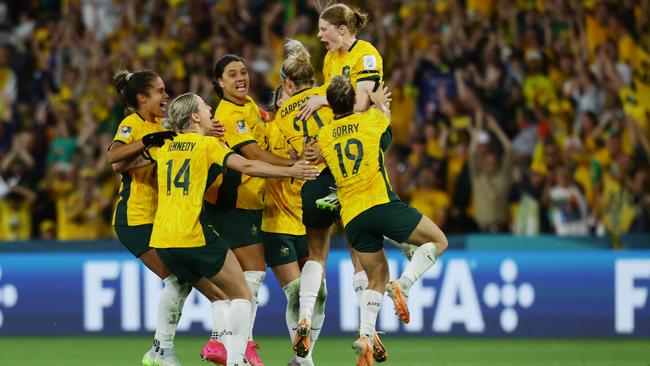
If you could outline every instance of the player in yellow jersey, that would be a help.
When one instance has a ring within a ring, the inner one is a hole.
[[[319,20],[319,29],[318,36],[328,49],[323,66],[324,88],[328,85],[333,77],[337,75],[342,75],[349,79],[357,93],[354,110],[358,112],[367,110],[370,104],[367,92],[375,90],[383,79],[383,59],[375,47],[367,41],[357,39],[356,35],[366,24],[368,15],[350,7],[344,4],[333,4],[322,11]],[[306,103],[302,105],[300,115],[304,118],[328,103],[324,95],[315,95]]]
[[[149,71],[129,72],[121,69],[114,77],[114,84],[123,103],[131,112],[120,124],[108,152],[108,160],[116,169],[123,170],[120,196],[114,215],[114,227],[119,240],[129,251],[164,281],[165,286],[160,298],[154,346],[145,355],[142,360],[143,366],[151,365],[164,354],[162,362],[173,363],[174,358],[172,349],[176,326],[182,305],[190,291],[190,287],[179,284],[177,279],[161,261],[156,252],[149,245],[157,203],[157,189],[155,177],[155,166],[141,156],[144,149],[151,146],[161,146],[165,140],[173,139],[174,133],[163,129],[158,120],[164,116],[166,104],[169,98],[165,90],[164,82],[156,73]],[[210,301],[217,301],[221,295],[217,288],[205,279],[196,286]]]
[[[327,260],[330,244],[331,225],[338,219],[338,215],[331,211],[320,210],[316,206],[316,199],[328,194],[330,188],[336,185],[330,169],[320,163],[321,174],[317,180],[304,183],[301,194],[302,200],[303,222],[307,229],[307,238],[309,250],[309,258],[301,272],[299,323],[294,340],[294,350],[297,356],[311,358],[310,348],[317,339],[324,320],[324,306],[327,292],[324,277],[324,267]],[[303,147],[314,143],[321,128],[333,120],[332,110],[328,106],[321,108],[304,121],[299,115],[300,106],[307,102],[310,95],[324,93],[324,88],[314,88],[314,70],[310,63],[309,53],[299,41],[289,40],[285,46],[288,56],[281,69],[282,87],[291,96],[279,110],[276,119],[278,126],[291,146],[301,154],[304,154]],[[375,354],[377,360],[385,362],[387,355],[377,335],[376,342],[377,347]],[[355,254],[351,252],[356,275],[355,279],[365,274]],[[354,283],[355,292],[359,293],[359,282]]]
[[[302,207],[301,190],[305,182],[292,179],[266,179],[263,214],[262,219],[262,235],[267,265],[272,269],[287,299],[285,318],[291,339],[298,324],[299,294],[301,269],[308,257],[307,237],[305,227],[302,222]],[[289,98],[280,86],[275,93],[274,103],[269,112],[276,120],[267,123],[271,151],[275,154],[286,158],[290,157],[292,148],[280,130],[277,122],[280,116],[277,112],[279,107]],[[295,356],[289,361],[288,366],[309,366],[314,364],[310,353],[306,359]],[[323,296],[322,306],[317,311],[324,316],[324,303],[325,297]],[[320,332],[320,327],[314,332]]]
[[[314,179],[318,174],[317,169],[304,161],[289,167],[278,167],[260,161],[248,160],[236,154],[217,139],[207,135],[212,125],[211,108],[196,94],[186,93],[170,102],[167,123],[178,134],[174,140],[166,142],[162,147],[148,149],[148,156],[157,162],[158,209],[156,213],[150,245],[158,250],[161,259],[176,275],[180,283],[194,284],[202,278],[206,278],[223,290],[230,300],[230,308],[227,316],[229,324],[228,358],[227,365],[238,365],[249,364],[243,359],[250,331],[251,309],[251,293],[241,268],[229,245],[215,230],[203,208],[204,194],[214,179],[227,168],[243,172],[251,176],[264,177],[291,177],[301,179]]]
[[[357,39],[356,35],[366,24],[369,15],[343,4],[333,4],[322,11],[319,21],[319,29],[318,36],[328,50],[324,62],[323,68],[324,84],[323,89],[325,89],[333,76],[342,75],[348,78],[357,92],[355,107],[356,112],[364,111],[370,106],[366,91],[376,90],[383,77],[383,62],[382,58],[374,46],[366,41]],[[315,95],[302,105],[300,113],[301,117],[306,118],[323,106],[328,105],[323,91],[323,95]],[[323,209],[338,211],[340,206],[334,186],[332,188],[332,193],[317,200],[317,206]],[[355,273],[355,281],[361,283],[368,282],[364,273]]]
[[[366,112],[354,113],[355,91],[348,79],[342,76],[334,76],[327,89],[327,99],[335,114],[334,121],[321,128],[318,139],[322,155],[335,178],[341,203],[341,215],[347,238],[358,255],[362,265],[368,275],[368,286],[361,296],[360,336],[353,344],[358,365],[373,365],[372,347],[376,321],[383,297],[386,290],[395,303],[396,311],[404,322],[408,322],[407,296],[410,288],[447,248],[447,239],[436,224],[416,210],[402,202],[392,190],[386,174],[383,162],[382,138],[386,138],[390,123],[389,100],[382,86],[375,92],[366,92],[374,105]],[[399,280],[388,283],[389,274],[387,261],[383,247],[384,235],[398,242],[406,242],[419,246]]]
[[[260,229],[263,205],[264,180],[231,171],[224,175],[222,183],[218,191],[216,205],[211,205],[209,213],[217,231],[229,242],[244,271],[245,276],[253,294],[253,326],[257,307],[257,292],[265,277],[266,271],[265,258]],[[243,59],[235,55],[226,55],[215,63],[213,78],[214,87],[221,100],[215,111],[215,120],[219,120],[226,128],[223,139],[230,148],[246,158],[259,160],[278,166],[292,166],[297,161],[275,155],[269,151],[268,140],[268,133],[258,107],[248,95],[250,84],[249,75]],[[251,335],[247,351],[254,364],[261,364]]]

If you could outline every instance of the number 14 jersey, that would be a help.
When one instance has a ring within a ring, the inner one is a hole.
[[[367,111],[362,113],[356,113],[334,119],[331,123],[321,127],[318,138],[322,154],[334,177],[337,185],[338,198],[341,204],[341,216],[344,226],[362,212],[374,206],[387,203],[396,198],[385,171],[380,141],[383,134],[388,128],[390,123],[387,117],[375,108],[371,108]]]
[[[153,230],[149,246],[156,248],[163,248],[198,247],[206,245],[205,230],[214,230],[206,220],[202,210],[205,191],[225,169],[226,159],[233,152],[215,137],[204,136],[197,133],[184,133],[176,136],[173,141],[168,141],[160,148],[150,148],[149,153],[151,158],[157,162],[158,198],[158,209],[155,216]]]

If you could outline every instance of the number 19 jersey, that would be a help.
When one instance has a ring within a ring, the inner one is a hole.
[[[367,112],[350,114],[341,118],[336,118],[329,124],[321,128],[319,135],[319,140],[321,151],[335,179],[338,191],[338,197],[341,204],[341,216],[344,226],[362,212],[374,206],[389,202],[397,197],[392,191],[383,163],[383,154],[380,144],[381,137],[390,125],[389,119],[375,108],[370,108]]]
[[[156,248],[185,248],[205,246],[207,241],[204,232],[213,229],[204,216],[203,209],[203,202],[205,191],[225,169],[225,164],[228,157],[233,152],[216,138],[193,133],[184,133],[175,137],[173,141],[168,141],[160,148],[152,148],[149,152],[153,160],[157,161],[158,185],[158,208],[154,221],[154,226],[149,246]]]

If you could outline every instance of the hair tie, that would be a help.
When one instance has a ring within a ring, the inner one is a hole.
[[[127,82],[128,82],[133,75],[133,72],[131,72],[127,74],[126,78],[125,78]]]
[[[280,76],[284,79],[289,79],[289,78],[284,70],[284,68],[281,68],[280,72]]]

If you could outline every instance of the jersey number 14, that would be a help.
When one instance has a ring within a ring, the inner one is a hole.
[[[183,195],[188,195],[189,191],[190,183],[190,163],[191,159],[185,159],[183,163],[180,168],[176,174],[174,179],[173,184],[176,188],[183,188]],[[173,160],[169,160],[167,163],[167,195],[171,195],[172,191],[172,180]]]

